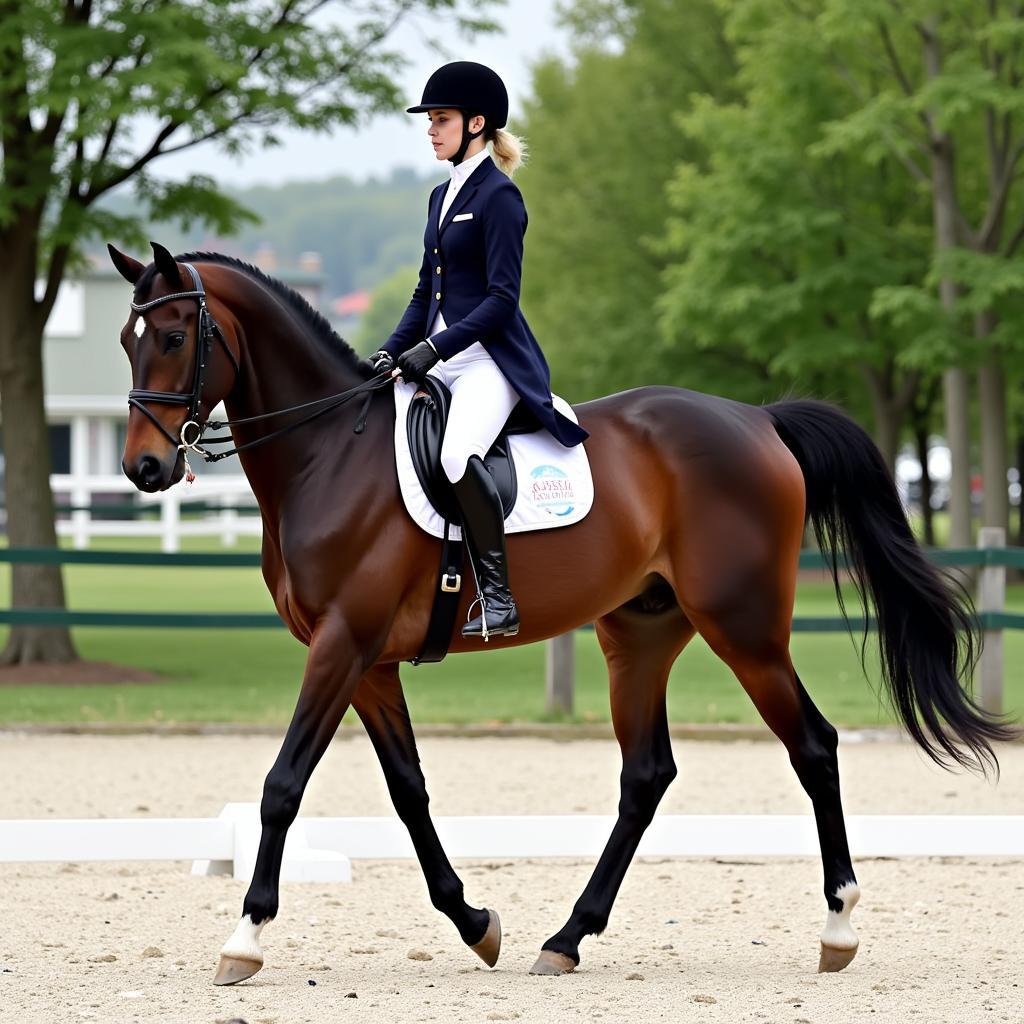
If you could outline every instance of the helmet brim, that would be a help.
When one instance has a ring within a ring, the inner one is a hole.
[[[463,104],[451,103],[432,103],[428,104],[422,104],[405,109],[407,113],[411,113],[426,112],[433,109],[453,109],[464,110]]]

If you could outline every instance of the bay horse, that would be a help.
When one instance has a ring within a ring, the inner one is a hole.
[[[820,844],[827,911],[818,969],[839,971],[852,961],[859,943],[849,915],[860,896],[845,833],[837,764],[837,732],[815,706],[794,669],[788,647],[804,521],[810,519],[838,584],[841,559],[876,611],[884,682],[903,726],[930,757],[946,766],[997,767],[991,743],[1011,737],[1011,726],[981,710],[961,684],[972,669],[977,635],[968,600],[929,563],[913,537],[885,461],[864,430],[829,404],[798,400],[760,407],[658,385],[617,394],[577,406],[595,483],[595,507],[578,525],[508,537],[511,577],[522,620],[519,636],[491,642],[491,648],[538,642],[592,622],[608,665],[612,724],[622,757],[618,818],[593,874],[564,925],[544,943],[532,972],[562,975],[578,966],[582,938],[603,932],[625,872],[675,771],[666,712],[666,685],[673,661],[697,632],[729,667],[782,744],[813,807]],[[108,247],[116,269],[135,287],[132,311],[119,337],[134,374],[122,469],[141,491],[162,491],[182,479],[189,450],[214,407],[222,400],[263,520],[262,573],[284,624],[309,650],[294,716],[263,788],[259,853],[238,926],[221,951],[215,984],[243,982],[264,965],[259,932],[277,913],[283,847],[308,781],[349,706],[356,708],[380,761],[397,814],[408,829],[435,907],[450,918],[462,939],[491,967],[498,958],[502,933],[496,912],[471,906],[435,832],[398,669],[422,645],[437,579],[440,542],[415,526],[402,507],[393,449],[394,392],[383,389],[357,402],[331,404],[331,396],[370,395],[372,371],[295,292],[239,260],[211,253],[172,254],[157,244],[149,266]],[[299,428],[274,432],[275,411],[310,405],[328,414],[304,418]],[[480,649],[454,632],[452,652]]]

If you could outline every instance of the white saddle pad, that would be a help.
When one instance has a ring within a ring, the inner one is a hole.
[[[590,467],[583,443],[567,449],[544,430],[529,434],[511,436],[508,440],[517,480],[517,493],[513,510],[505,521],[506,534],[553,528],[579,523],[588,513],[593,503],[594,489]],[[418,479],[410,454],[406,422],[409,405],[417,390],[417,384],[397,381],[394,386],[396,413],[394,442],[397,469],[403,501],[410,516],[426,532],[436,537],[443,537],[444,521],[429,502]],[[552,396],[555,409],[575,422],[579,422],[570,405],[557,396]],[[461,535],[459,528],[452,526],[452,538],[458,539]]]

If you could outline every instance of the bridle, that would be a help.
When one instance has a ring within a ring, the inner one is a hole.
[[[207,307],[205,289],[198,271],[190,263],[184,263],[193,280],[194,290],[172,293],[144,303],[130,302],[131,308],[139,316],[166,303],[186,299],[195,299],[198,304],[199,318],[197,332],[197,346],[191,391],[187,393],[137,389],[130,389],[128,396],[129,408],[137,408],[153,423],[170,442],[186,452],[186,467],[188,449],[196,450],[204,429],[197,420],[202,394],[206,366],[215,336],[219,339],[233,366],[237,378],[239,363]],[[174,437],[147,406],[146,401],[175,405],[185,405],[187,409],[186,420],[180,431],[180,439]],[[195,429],[195,437],[189,443],[188,436],[189,427]]]
[[[206,368],[213,346],[214,337],[219,340],[233,367],[236,381],[240,371],[239,362],[206,304],[206,293],[199,273],[192,264],[183,263],[190,273],[194,286],[192,290],[172,293],[144,303],[130,302],[132,311],[140,315],[169,302],[185,299],[196,299],[198,306],[197,348],[191,391],[186,393],[131,388],[128,395],[129,408],[139,409],[177,449],[183,451],[188,478],[195,478],[187,459],[190,450],[200,455],[208,462],[215,462],[274,439],[344,404],[360,394],[366,394],[366,401],[355,428],[355,433],[362,433],[372,393],[391,384],[393,379],[390,373],[380,374],[344,392],[298,405],[258,415],[235,420],[199,422],[198,418]],[[314,412],[269,434],[222,452],[208,452],[200,444],[230,443],[234,440],[231,434],[203,438],[205,428],[217,430],[315,407]],[[171,434],[147,406],[146,401],[187,406],[187,415],[178,438]],[[189,440],[188,431],[194,427],[195,435]]]

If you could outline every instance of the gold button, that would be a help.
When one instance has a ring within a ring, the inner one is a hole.
[[[437,291],[435,297],[438,300],[442,299],[441,298],[441,292]]]
[[[436,271],[437,274],[441,274],[442,270],[441,266],[437,266]]]

